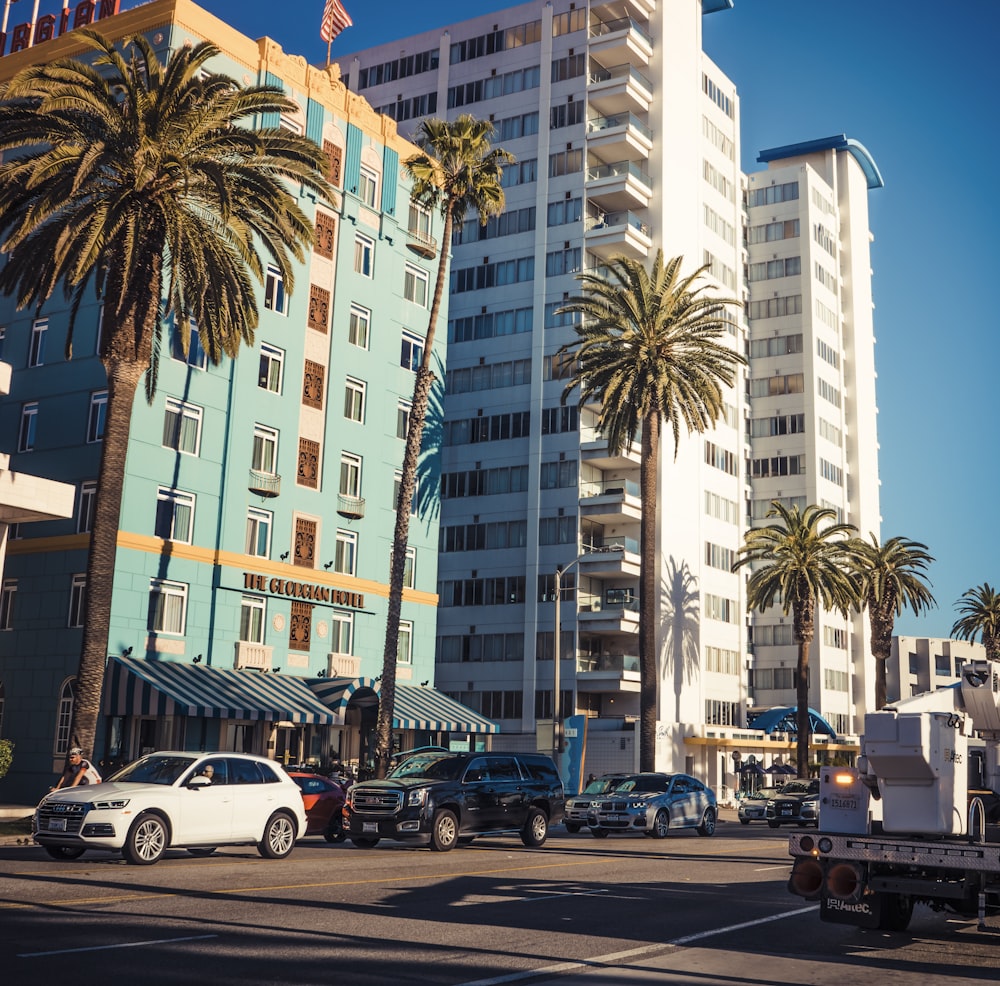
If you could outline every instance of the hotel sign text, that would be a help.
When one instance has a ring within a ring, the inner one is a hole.
[[[311,583],[300,582],[278,578],[270,578],[264,575],[244,571],[244,589],[261,592],[314,602],[319,602],[358,609],[364,608],[364,594],[329,587]]]
[[[73,7],[64,6],[58,15],[48,14],[39,17],[33,25],[30,21],[22,23],[0,33],[0,56],[24,50],[59,36],[71,30],[86,26],[119,13],[120,0],[82,0]]]

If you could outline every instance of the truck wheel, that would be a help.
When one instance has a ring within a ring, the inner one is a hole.
[[[652,828],[649,834],[656,839],[663,839],[667,837],[669,828],[669,816],[665,810],[661,809],[655,815]]]
[[[777,829],[780,825],[779,821],[772,819],[768,819],[767,822],[768,826],[773,829]]]
[[[709,837],[715,834],[716,826],[716,815],[713,808],[707,807],[704,813],[702,821],[696,830],[699,836]]]
[[[548,818],[544,811],[537,807],[531,807],[521,831],[521,839],[523,844],[528,847],[540,847],[545,843],[548,832]]]
[[[458,834],[458,820],[453,811],[442,809],[435,813],[432,824],[431,837],[431,850],[438,852],[447,852],[454,848],[457,842]]]
[[[133,824],[127,836],[122,851],[127,862],[134,865],[153,865],[164,855],[168,840],[167,828],[163,818],[154,813],[141,814]]]
[[[881,913],[878,927],[882,930],[901,932],[906,930],[912,917],[913,907],[913,898],[909,896],[900,894],[886,894],[883,898]]]
[[[578,823],[572,822],[566,822],[565,827],[568,833],[575,834],[579,832],[582,826]]]
[[[370,849],[376,847],[380,839],[378,838],[354,837],[351,840],[355,847],[363,849]]]

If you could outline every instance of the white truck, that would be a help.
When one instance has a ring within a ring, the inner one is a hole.
[[[897,931],[907,929],[915,902],[977,918],[983,930],[987,908],[1000,907],[1000,663],[983,659],[965,663],[959,684],[908,698],[866,715],[859,759],[855,768],[823,767],[820,774],[820,816],[816,833],[797,832],[790,837],[789,851],[794,860],[788,891],[819,903],[822,920]]]

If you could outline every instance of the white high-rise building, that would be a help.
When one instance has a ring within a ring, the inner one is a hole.
[[[472,215],[452,241],[447,384],[442,426],[442,498],[436,686],[501,723],[505,747],[534,747],[540,724],[553,715],[554,651],[559,652],[560,713],[587,715],[587,772],[630,766],[637,761],[639,449],[612,456],[595,429],[595,409],[562,400],[568,366],[556,354],[576,333],[558,308],[579,289],[575,274],[620,253],[648,262],[660,248],[667,257],[683,255],[685,272],[709,264],[709,282],[719,294],[748,305],[745,178],[740,169],[739,106],[735,86],[701,49],[701,17],[732,7],[731,0],[618,0],[604,4],[538,0],[343,57],[339,66],[348,85],[412,136],[421,117],[469,114],[494,122],[498,143],[518,159],[505,170],[506,213],[483,228]],[[749,661],[744,572],[731,573],[756,494],[749,487],[750,370],[743,371],[714,430],[663,444],[657,525],[661,571],[657,768],[693,771],[720,790],[732,782],[732,751],[764,753],[759,734],[747,728]],[[728,326],[733,349],[747,353],[751,336],[738,306]],[[562,568],[561,640],[555,648],[555,579]],[[866,364],[840,371],[872,376],[870,303]],[[836,270],[839,280],[870,300],[867,284]],[[819,712],[838,692],[815,689]],[[846,442],[856,441],[853,428],[841,427]],[[838,209],[850,206],[827,188]],[[872,378],[864,396],[874,406]]]

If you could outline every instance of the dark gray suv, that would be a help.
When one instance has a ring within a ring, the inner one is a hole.
[[[480,835],[519,834],[524,845],[537,848],[545,843],[549,826],[562,820],[565,800],[562,783],[552,758],[540,753],[457,753],[432,751],[413,755],[394,768],[386,779],[359,782],[350,789],[344,812],[344,830],[356,847],[371,848],[384,838],[429,845],[434,851],[447,851]]]

